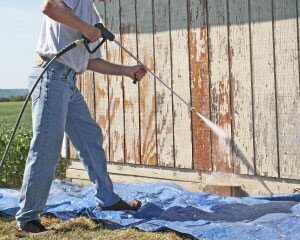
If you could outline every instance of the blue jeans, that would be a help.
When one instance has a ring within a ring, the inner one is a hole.
[[[112,182],[107,171],[105,152],[102,147],[103,139],[102,131],[92,118],[85,102],[81,94],[76,87],[76,73],[69,68],[58,62],[54,62],[52,66],[45,73],[42,80],[35,90],[32,96],[32,115],[33,135],[27,160],[24,174],[20,197],[20,209],[16,215],[17,223],[21,229],[27,221],[38,220],[46,204],[50,188],[54,175],[56,165],[60,155],[64,133],[67,134],[77,151],[80,159],[88,173],[90,180],[95,184],[96,188],[95,197],[100,206],[109,206],[119,201],[120,197],[114,193]],[[35,65],[28,81],[30,90],[44,68]]]

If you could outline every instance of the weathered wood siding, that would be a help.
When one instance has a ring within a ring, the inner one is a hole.
[[[299,28],[300,0],[107,0],[106,3],[97,3],[96,6],[106,25],[121,43],[139,58],[198,111],[224,129],[235,143],[231,146],[220,146],[219,140],[197,116],[190,113],[187,107],[149,74],[144,81],[136,85],[132,84],[132,80],[125,77],[106,76],[88,72],[79,78],[78,85],[96,122],[102,127],[104,135],[104,146],[108,161],[148,166],[169,167],[176,169],[196,170],[265,177],[300,179],[300,133]],[[135,65],[135,61],[112,42],[108,42],[102,49],[103,58],[118,64]],[[71,145],[70,158],[77,158],[76,153]]]

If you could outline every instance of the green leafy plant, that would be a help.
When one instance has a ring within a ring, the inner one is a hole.
[[[0,187],[11,188],[17,188],[21,186],[26,161],[32,135],[32,131],[21,128],[16,132],[15,138],[11,147],[8,155],[0,171]],[[0,126],[0,156],[2,157],[10,137],[11,131],[5,130]],[[68,163],[66,159],[62,158],[57,165],[56,170],[56,177],[61,179],[65,179],[65,174]]]

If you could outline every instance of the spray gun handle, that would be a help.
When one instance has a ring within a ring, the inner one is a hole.
[[[104,26],[102,23],[99,23],[94,26],[97,27],[99,30],[100,28],[101,33],[103,38],[108,39],[110,41],[114,41],[115,37],[116,36],[112,33],[106,28]]]
[[[82,41],[84,44],[84,45],[89,53],[94,53],[101,47],[103,43],[107,41],[107,40],[114,41],[115,37],[108,29],[106,29],[102,23],[98,23],[98,24],[93,25],[99,29],[100,29],[102,37],[102,40],[98,46],[93,50],[91,50],[89,46],[90,42],[90,41],[86,36],[82,35]]]

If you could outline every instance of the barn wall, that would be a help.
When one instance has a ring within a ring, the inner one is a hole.
[[[138,166],[154,166],[164,168],[185,169],[197,172],[222,173],[261,178],[300,180],[299,172],[300,168],[300,144],[299,33],[299,0],[132,0],[107,0],[105,4],[97,2],[96,6],[106,26],[116,35],[116,39],[137,56],[162,79],[202,114],[223,128],[236,144],[229,146],[220,146],[218,137],[212,133],[206,125],[161,84],[148,74],[145,80],[138,85],[134,85],[131,80],[125,77],[108,76],[87,72],[79,77],[78,85],[96,122],[102,127],[105,136],[104,147],[109,162],[121,164],[134,164]],[[104,59],[120,64],[132,65],[136,62],[112,42],[108,42],[102,49]],[[71,145],[70,158],[77,159],[76,152]]]

